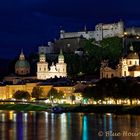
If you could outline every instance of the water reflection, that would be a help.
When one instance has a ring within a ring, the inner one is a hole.
[[[45,112],[27,112],[1,111],[0,114],[0,140],[35,140],[81,140],[92,140],[96,139],[105,140],[113,140],[117,139],[120,140],[138,140],[140,139],[140,116],[125,115],[99,114],[92,114],[74,113],[70,113],[56,114]],[[138,132],[139,134],[136,136],[128,136],[129,132]],[[115,132],[120,132],[121,136],[118,137],[111,134]],[[100,131],[103,133],[102,136],[98,136]]]
[[[82,126],[83,130],[82,128],[82,135],[83,133],[82,138],[84,140],[88,140],[88,131],[87,120],[87,116],[84,116],[83,119],[83,128]]]

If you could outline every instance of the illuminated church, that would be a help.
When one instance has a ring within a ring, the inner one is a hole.
[[[43,53],[40,54],[39,58],[39,62],[37,64],[37,79],[43,80],[56,77],[60,78],[61,77],[66,77],[67,75],[67,65],[64,61],[64,56],[62,50],[61,50],[59,55],[58,58],[58,63],[54,64],[53,62],[52,65],[49,67],[48,68],[48,63],[46,61],[46,55]]]
[[[131,46],[131,52],[124,58],[120,59],[119,63],[116,67],[116,69],[114,69],[108,66],[108,62],[107,61],[103,61],[101,64],[100,73],[100,79],[103,78],[121,77],[128,77],[126,76],[136,77],[140,76],[140,70],[139,57],[138,53],[133,51],[133,46]]]
[[[21,51],[21,53],[19,57],[19,60],[16,62],[15,67],[15,72],[16,74],[26,76],[24,75],[30,74],[30,64],[29,63],[25,58],[23,51]]]

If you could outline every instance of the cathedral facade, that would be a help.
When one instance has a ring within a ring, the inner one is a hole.
[[[59,55],[58,58],[58,63],[54,64],[53,62],[52,64],[49,68],[48,65],[48,63],[46,61],[46,55],[44,53],[40,54],[39,58],[39,62],[37,64],[37,79],[42,80],[46,80],[46,79],[58,77],[58,78],[63,77],[67,77],[67,65],[64,61],[64,56],[62,50],[61,50]]]
[[[132,77],[136,77],[140,76],[140,71],[139,58],[138,53],[137,53],[133,51],[134,52],[130,52],[127,56],[128,57],[120,59],[119,63],[116,67],[116,69],[114,69],[108,66],[108,62],[107,61],[103,61],[101,64],[100,73],[100,79],[105,78],[120,77],[120,78],[123,77],[131,76]]]

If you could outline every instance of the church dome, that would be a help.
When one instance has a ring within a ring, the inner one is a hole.
[[[30,65],[28,61],[26,59],[25,61],[25,57],[22,51],[19,58],[20,59],[16,62],[15,67],[15,73],[19,75],[25,75],[30,73]]]
[[[138,53],[134,52],[132,52],[128,54],[127,59],[139,59],[139,57]]]
[[[18,60],[15,65],[15,68],[30,68],[30,66],[28,62],[29,61],[23,60]]]

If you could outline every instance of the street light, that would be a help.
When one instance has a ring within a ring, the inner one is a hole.
[[[128,33],[126,32],[124,32],[124,35],[128,35]]]

